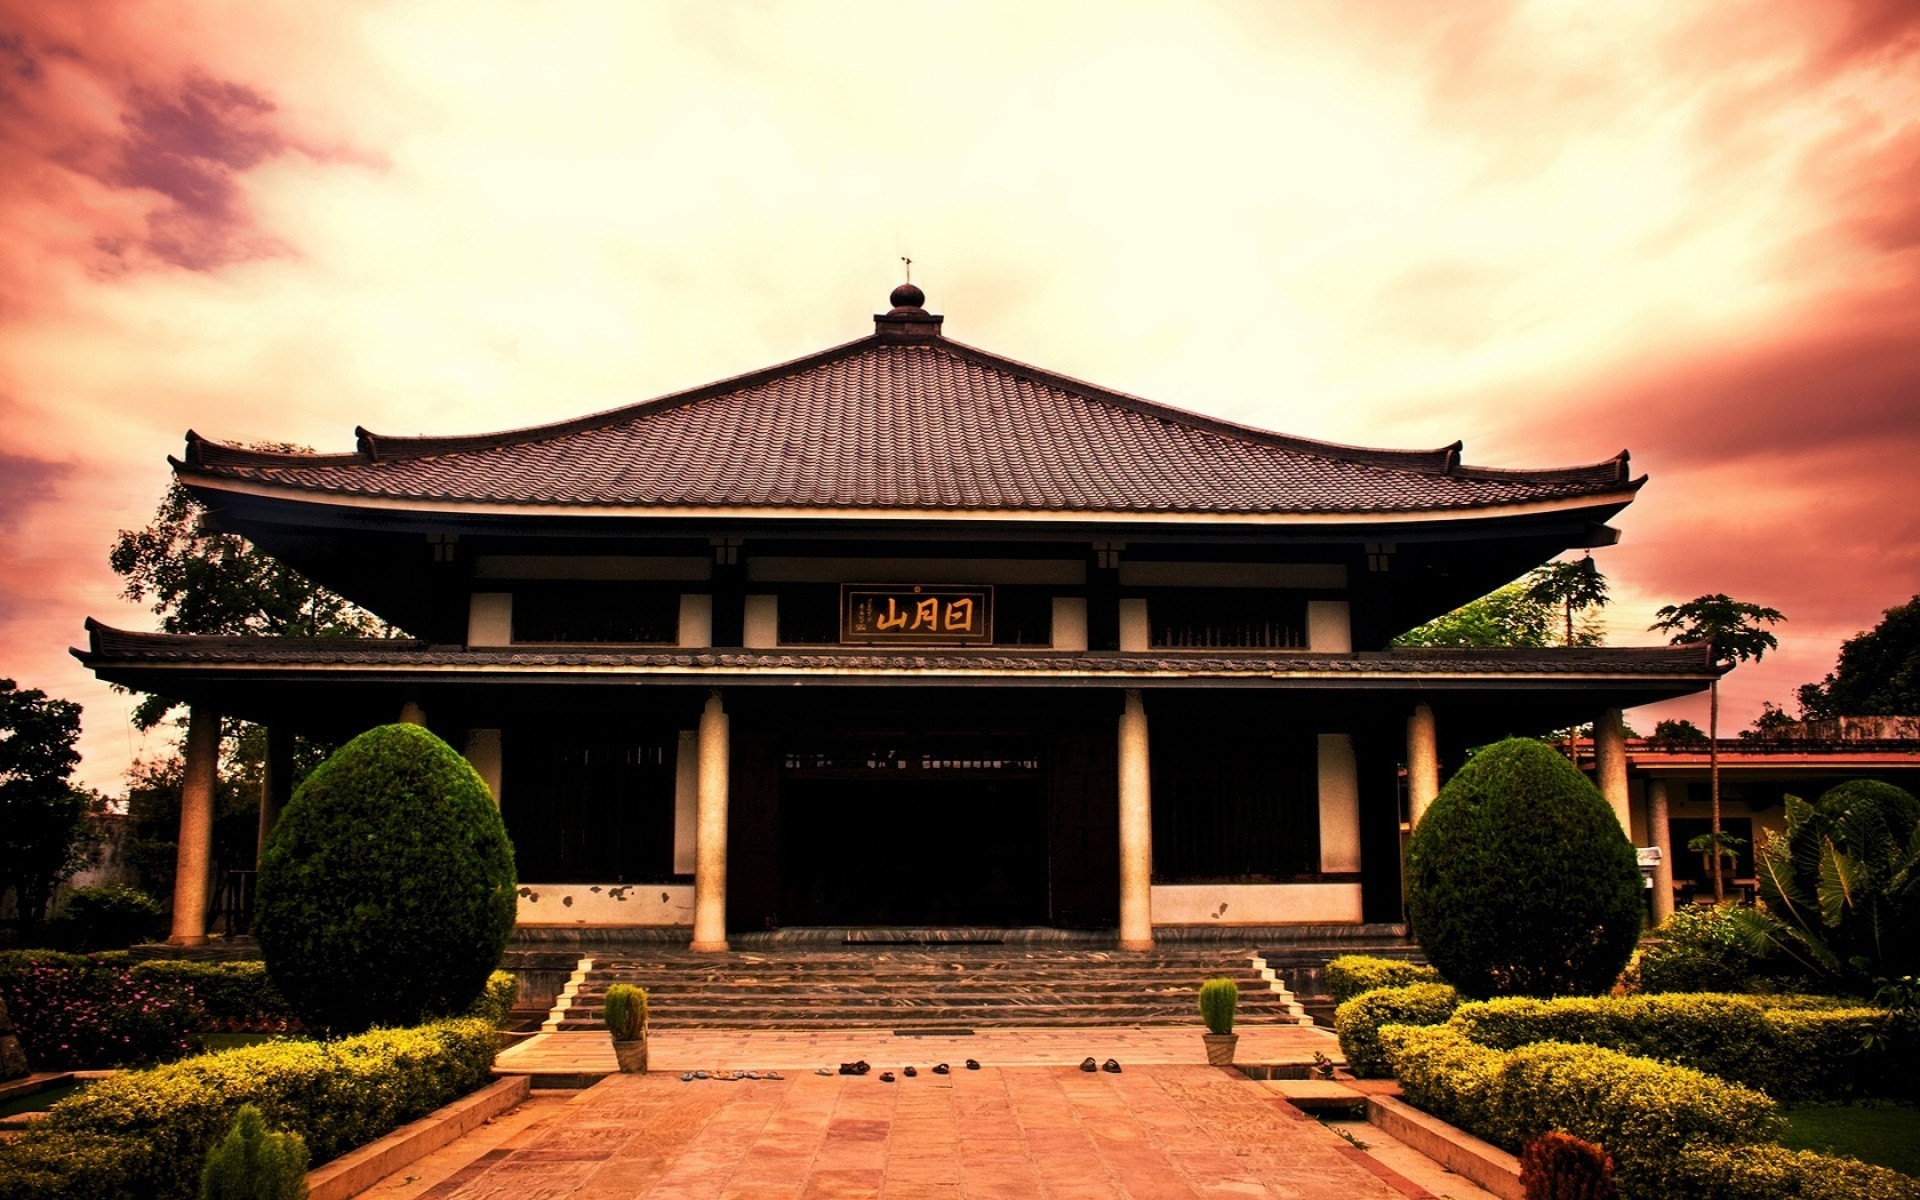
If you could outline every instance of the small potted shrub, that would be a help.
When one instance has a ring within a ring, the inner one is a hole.
[[[1209,1032],[1202,1036],[1209,1064],[1215,1066],[1232,1066],[1238,1039],[1233,1030],[1238,998],[1238,984],[1230,978],[1218,977],[1204,981],[1199,990],[1199,1009]]]
[[[647,1073],[648,998],[645,990],[630,984],[615,984],[608,988],[604,1003],[604,1020],[613,1040],[613,1045],[620,1071],[624,1073]]]

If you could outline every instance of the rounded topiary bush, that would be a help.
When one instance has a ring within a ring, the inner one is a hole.
[[[1633,950],[1642,924],[1642,885],[1635,852],[1601,793],[1555,750],[1536,740],[1512,739],[1484,748],[1447,783],[1413,834],[1408,857],[1409,917],[1413,935],[1444,978],[1468,997],[1598,994],[1611,986]]]
[[[392,725],[369,730],[340,749],[308,777],[290,801],[261,856],[254,927],[270,977],[308,1027],[340,1035],[379,1025],[406,1025],[461,1012],[479,996],[500,958],[515,919],[515,879],[511,844],[487,787],[470,765],[447,744],[420,726]]]

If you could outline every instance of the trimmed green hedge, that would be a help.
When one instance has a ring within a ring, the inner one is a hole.
[[[1914,1046],[1897,1042],[1898,1026],[1892,1014],[1883,1009],[1835,1007],[1827,998],[1673,993],[1616,998],[1502,999],[1463,1005],[1448,1022],[1477,1044],[1505,1050],[1540,1041],[1589,1044],[1686,1066],[1781,1097],[1810,1100],[1907,1093],[1916,1066]],[[1869,1034],[1896,1039],[1893,1051],[1867,1054],[1859,1050]]]
[[[210,1030],[225,1032],[281,1032],[300,1027],[286,1000],[271,981],[261,961],[148,960],[132,968],[134,978],[163,980],[189,987],[206,1011]]]
[[[1388,1059],[1379,1036],[1381,1028],[1388,1025],[1436,1026],[1446,1022],[1463,1001],[1454,988],[1443,983],[1420,983],[1402,987],[1375,989],[1339,1005],[1335,1015],[1335,1027],[1349,1071],[1360,1077],[1387,1075]]]
[[[1329,961],[1323,974],[1330,994],[1337,1005],[1370,991],[1382,988],[1395,988],[1421,983],[1445,983],[1436,968],[1427,965],[1396,959],[1365,955],[1341,955]]]
[[[1770,1145],[1745,1145],[1734,1147],[1694,1147],[1683,1154],[1683,1168],[1698,1200],[1920,1200],[1920,1180],[1896,1171],[1850,1159]]]
[[[192,1200],[208,1149],[225,1134],[241,1104],[256,1103],[270,1126],[301,1132],[317,1165],[366,1143],[485,1084],[497,1044],[493,1027],[482,1019],[459,1018],[406,1029],[378,1030],[333,1043],[281,1042],[204,1055],[165,1066],[114,1076],[54,1105],[43,1127],[0,1149],[0,1198]]]
[[[1739,1145],[1772,1141],[1783,1127],[1771,1099],[1761,1092],[1684,1067],[1670,1066],[1599,1047],[1542,1042],[1503,1052],[1474,1044],[1458,1028],[1397,1026],[1379,1034],[1407,1100],[1517,1154],[1533,1136],[1558,1129],[1594,1143],[1613,1154],[1622,1200],[1663,1200],[1692,1194],[1681,1152],[1694,1145]]]

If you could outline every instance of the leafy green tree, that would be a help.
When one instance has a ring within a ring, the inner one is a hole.
[[[1526,578],[1528,599],[1562,608],[1564,618],[1564,645],[1571,646],[1593,643],[1576,640],[1575,613],[1608,604],[1608,584],[1588,553],[1576,561],[1551,563],[1532,572]]]
[[[1777,637],[1761,627],[1761,623],[1774,624],[1787,620],[1779,610],[1734,600],[1725,594],[1707,594],[1680,605],[1668,605],[1658,610],[1652,631],[1669,633],[1671,644],[1707,643],[1715,665],[1727,670],[1741,661],[1760,660],[1766,651],[1778,647]],[[1711,812],[1711,833],[1715,839],[1720,838],[1722,814],[1718,749],[1718,676],[1710,686],[1710,715],[1709,736]],[[1725,898],[1721,859],[1714,857],[1711,867],[1716,903]]]
[[[1857,780],[1835,786],[1811,805],[1793,795],[1785,798],[1785,833],[1765,840],[1755,858],[1765,910],[1738,913],[1736,927],[1748,948],[1761,956],[1787,960],[1845,992],[1868,995],[1877,980],[1920,975],[1920,800],[1902,789],[1880,781]]]
[[[1467,996],[1526,995],[1545,997],[1603,992],[1614,982],[1638,940],[1642,916],[1641,882],[1635,852],[1613,812],[1596,787],[1560,754],[1539,741],[1515,737],[1481,749],[1452,777],[1414,831],[1408,854],[1409,918],[1413,934],[1445,980]]]
[[[365,636],[392,632],[390,627],[344,598],[317,585],[236,534],[218,532],[206,526],[204,506],[176,481],[170,485],[147,528],[121,531],[108,557],[112,570],[126,581],[121,595],[131,601],[149,604],[164,632],[218,635],[272,634],[306,636]],[[135,709],[134,724],[145,730],[159,723],[178,702],[150,695]],[[294,449],[287,446],[268,446],[264,449]]]
[[[1709,740],[1707,733],[1687,719],[1670,719],[1657,722],[1652,737],[1654,741],[1675,745],[1705,745]]]
[[[1542,647],[1550,644],[1555,614],[1552,606],[1529,596],[1527,582],[1518,580],[1394,638],[1392,645],[1451,648]]]
[[[1739,732],[1739,737],[1744,740],[1762,739],[1781,731],[1796,728],[1801,723],[1785,711],[1783,707],[1763,700],[1762,711],[1753,721],[1750,728]]]
[[[1537,648],[1556,644],[1556,625],[1565,624],[1560,643],[1572,646],[1598,645],[1603,639],[1598,629],[1580,617],[1585,609],[1606,604],[1606,583],[1589,558],[1573,563],[1551,564],[1394,638],[1392,645],[1449,648]]]
[[[12,679],[0,679],[0,897],[12,891],[23,932],[29,937],[41,926],[56,886],[84,866],[94,845],[90,820],[103,807],[99,796],[73,787],[69,777],[81,758],[75,746],[80,729],[81,707],[74,702],[50,698],[39,689],[20,689]]]
[[[1842,643],[1836,670],[1827,674],[1821,682],[1802,685],[1797,697],[1802,712],[1809,718],[1831,719],[1843,716],[1920,714],[1920,595],[1905,604],[1885,610],[1878,626]]]

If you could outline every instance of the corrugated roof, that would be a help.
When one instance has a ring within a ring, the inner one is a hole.
[[[1338,446],[1235,425],[1103,389],[964,346],[940,336],[938,317],[909,321],[896,309],[873,336],[775,367],[648,402],[546,426],[464,437],[394,438],[359,430],[357,454],[274,454],[221,445],[189,433],[186,461],[175,464],[185,482],[215,488],[227,480],[299,495],[557,508],[898,510],[1241,515],[1438,512],[1615,495],[1635,489],[1626,455],[1571,470],[1508,471],[1461,466],[1458,444],[1420,452]]]

